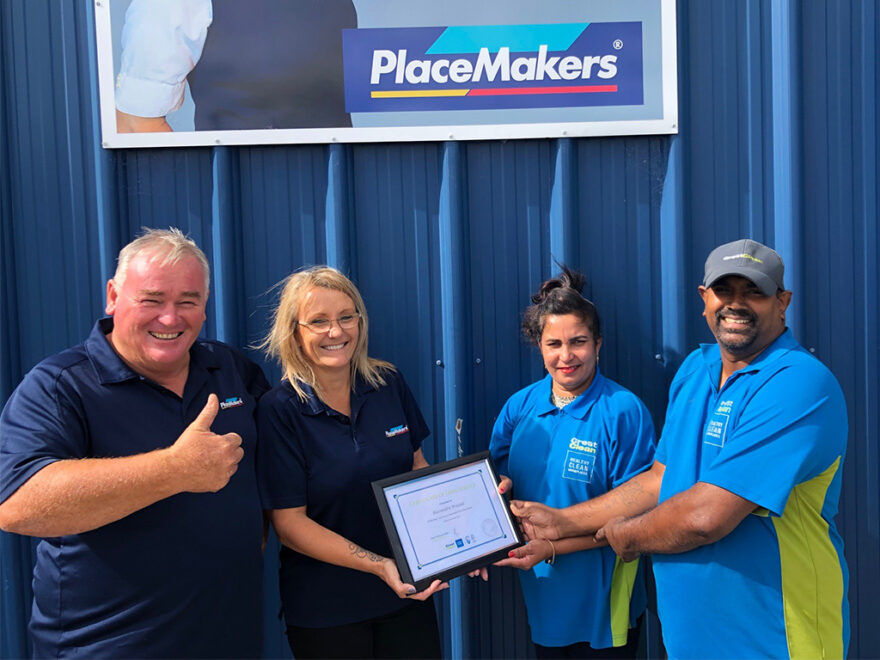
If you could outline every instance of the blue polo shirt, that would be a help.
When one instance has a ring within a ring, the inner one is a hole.
[[[654,427],[645,405],[633,394],[597,371],[588,389],[560,411],[552,404],[550,375],[516,393],[505,404],[493,428],[490,451],[500,473],[511,477],[516,498],[541,502],[553,507],[565,507],[601,495],[651,466],[654,452]],[[558,556],[553,566],[542,563],[520,574],[533,641],[543,646],[563,646],[587,641],[594,649],[625,645],[628,630],[645,608],[646,596],[639,562],[621,563],[609,546]]]
[[[686,553],[653,556],[663,636],[670,658],[845,657],[849,636],[846,566],[841,538],[835,526],[848,427],[844,396],[832,373],[785,332],[748,366],[732,374],[720,390],[721,358],[717,344],[704,344],[684,361],[671,386],[666,420],[656,458],[666,466],[660,494],[661,503],[699,481],[714,484],[755,503],[759,508],[721,540]]]
[[[391,558],[392,553],[370,482],[412,470],[414,453],[430,432],[411,393],[399,371],[390,370],[383,373],[387,385],[375,389],[359,379],[352,393],[350,418],[330,408],[307,385],[308,400],[302,401],[286,380],[272,389],[259,403],[258,420],[260,439],[259,468],[263,507],[268,510],[306,506],[309,518],[369,551]],[[336,626],[365,620],[399,610],[408,604],[375,575],[320,561],[281,546],[280,589],[287,625],[316,628]]]
[[[238,352],[218,342],[198,340],[191,349],[189,373],[183,398],[132,371],[116,354],[104,335],[112,329],[112,318],[99,320],[86,342],[43,361],[30,371],[10,398],[0,417],[0,501],[4,501],[35,473],[52,462],[65,459],[121,457],[169,447],[202,410],[211,392],[225,402],[211,429],[218,433],[237,432],[243,439],[244,457],[227,485],[217,493],[182,493],[158,502],[113,523],[85,533],[44,539],[37,546],[33,585],[34,601],[30,626],[35,657],[105,657],[156,658],[259,657],[261,642],[262,522],[255,472],[255,399],[269,387],[260,369]]]

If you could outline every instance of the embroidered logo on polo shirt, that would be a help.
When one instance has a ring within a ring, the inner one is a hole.
[[[704,434],[704,444],[720,447],[724,446],[729,419],[733,403],[733,400],[722,400],[718,405],[710,417],[706,426]]]
[[[385,432],[386,437],[392,437],[406,433],[410,430],[407,425],[400,425],[390,429]]]
[[[238,407],[244,405],[244,403],[241,397],[230,397],[219,403],[220,409],[224,410],[228,408]]]
[[[570,441],[568,450],[565,457],[563,472],[563,478],[590,483],[592,477],[592,473],[595,463],[598,446],[596,441],[579,439],[573,436]]]

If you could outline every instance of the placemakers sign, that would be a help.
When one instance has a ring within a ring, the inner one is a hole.
[[[95,0],[103,145],[107,147],[500,139],[677,133],[675,0],[562,0],[546,3],[521,0],[331,0],[319,16],[259,9],[269,0],[247,0],[254,8],[243,12],[238,4],[214,3],[203,21],[184,24],[170,2]],[[166,80],[144,81],[159,70],[172,82],[186,79],[187,94],[165,99],[155,91],[172,88]],[[159,112],[172,132],[140,133],[141,117],[154,118]],[[231,59],[223,55],[231,50],[241,55]]]
[[[642,105],[644,98],[642,25],[637,22],[527,25],[460,26],[440,28],[403,28],[347,30],[343,33],[346,105],[350,112],[433,111]]]

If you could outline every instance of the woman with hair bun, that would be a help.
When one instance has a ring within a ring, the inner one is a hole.
[[[602,339],[600,319],[594,304],[580,295],[586,281],[582,274],[562,266],[562,274],[543,283],[525,312],[522,327],[525,337],[540,350],[548,376],[512,395],[503,408],[493,428],[490,451],[500,473],[510,478],[517,498],[539,502],[555,507],[565,507],[602,494],[651,466],[655,444],[654,428],[648,410],[634,394],[600,374],[598,365]],[[607,544],[603,548],[591,536],[550,541],[539,538],[512,552],[500,565],[519,568],[532,636],[539,658],[635,658],[639,628],[646,599],[640,562],[622,563]]]
[[[283,365],[283,381],[262,397],[258,407],[259,461],[263,504],[281,542],[280,588],[289,644],[295,658],[439,658],[441,650],[435,610],[429,596],[449,585],[436,581],[420,593],[400,578],[371,488],[371,481],[427,466],[420,445],[430,432],[402,375],[389,363],[369,357],[367,350],[368,320],[363,300],[354,284],[340,272],[324,265],[291,274],[284,285],[272,328],[262,346]]]

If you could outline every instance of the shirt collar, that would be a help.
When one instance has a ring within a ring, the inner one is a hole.
[[[571,416],[582,419],[586,417],[602,391],[605,378],[600,372],[597,364],[593,379],[588,389],[574,399],[571,403],[564,407],[564,411]],[[539,390],[541,394],[536,405],[536,413],[540,416],[559,410],[552,402],[551,398],[552,386],[552,377],[548,374],[541,383]]]
[[[114,350],[107,337],[113,328],[113,317],[105,317],[97,321],[85,343],[85,348],[98,379],[101,384],[117,383],[132,379],[139,378],[140,374],[131,369]],[[197,369],[213,370],[221,367],[211,345],[197,341],[190,349],[190,374]]]
[[[731,378],[740,374],[757,372],[799,346],[788,327],[784,332],[778,337],[748,365],[731,374]],[[717,342],[700,344],[700,348],[705,366],[712,382],[717,385],[721,375],[721,360],[720,349]]]
[[[306,383],[301,383],[301,386],[306,395],[306,400],[304,401],[298,396],[293,397],[299,404],[302,412],[313,416],[321,414],[336,415],[338,413],[330,408],[322,401],[313,388],[313,387]],[[352,393],[351,410],[354,415],[360,407],[362,402],[369,393],[376,390],[360,377],[356,377],[355,386]],[[288,383],[288,387],[293,387]]]

